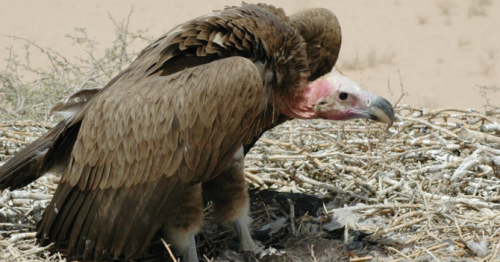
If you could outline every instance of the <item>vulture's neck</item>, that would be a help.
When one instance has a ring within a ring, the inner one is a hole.
[[[304,119],[309,119],[320,118],[317,114],[314,109],[317,101],[322,98],[332,95],[333,91],[333,87],[328,81],[320,79],[313,82],[308,85],[300,91],[295,93],[291,96],[283,97],[284,104],[281,112],[288,116],[295,118]]]

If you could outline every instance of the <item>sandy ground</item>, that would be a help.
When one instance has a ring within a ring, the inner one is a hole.
[[[341,22],[344,40],[339,61],[337,66],[342,72],[361,84],[367,89],[395,101],[401,94],[399,71],[404,85],[404,92],[409,94],[402,101],[414,106],[474,108],[483,110],[487,100],[479,94],[479,86],[500,87],[500,15],[500,2],[492,0],[435,1],[361,0],[352,1],[328,0],[275,0],[266,2],[283,8],[290,14],[313,7],[323,7],[334,11]],[[119,20],[124,20],[134,6],[131,24],[132,30],[149,28],[151,35],[158,36],[177,24],[227,5],[238,5],[241,1],[217,0],[207,1],[109,0],[105,1],[93,0],[82,1],[56,0],[33,1],[19,0],[0,0],[0,69],[6,65],[4,60],[8,55],[6,48],[12,46],[18,51],[24,44],[4,35],[14,35],[34,41],[38,44],[52,49],[70,57],[76,56],[82,51],[71,45],[71,40],[65,37],[69,33],[73,33],[75,27],[86,28],[89,35],[98,40],[102,49],[113,39],[114,26],[109,17]],[[32,53],[33,64],[45,67],[48,63],[41,54]],[[488,94],[491,105],[500,106],[500,92]],[[389,85],[394,95],[389,94]],[[144,46],[136,46],[137,51]]]

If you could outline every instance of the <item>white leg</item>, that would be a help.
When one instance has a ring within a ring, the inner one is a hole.
[[[249,224],[249,220],[250,220],[246,214],[244,214],[239,218],[235,221],[233,223],[234,230],[235,230],[240,242],[241,250],[246,251],[251,251],[255,252],[258,251],[259,247],[253,240],[251,235],[250,233]]]
[[[203,184],[203,190],[213,202],[214,208],[214,215],[222,224],[233,227],[239,239],[242,251],[259,251],[259,247],[253,240],[250,233],[249,225],[252,220],[248,217],[249,211],[249,198],[246,190],[246,186],[244,170],[244,152],[243,147],[235,153],[232,160],[221,174],[210,181]]]
[[[181,194],[178,203],[171,208],[171,214],[169,214],[165,220],[162,230],[163,235],[167,243],[171,244],[176,255],[177,256],[183,256],[182,261],[193,262],[199,262],[196,249],[195,235],[203,225],[203,205],[201,193],[201,185],[194,185],[196,186],[186,187]]]
[[[194,232],[190,232],[182,229],[171,229],[163,232],[167,242],[173,247],[174,254],[177,256],[182,255],[182,261],[191,262],[199,262],[196,249],[195,234]]]
[[[189,236],[189,243],[188,247],[184,250],[183,255],[183,261],[190,262],[199,262],[198,256],[197,255],[195,238],[193,233],[192,232]]]

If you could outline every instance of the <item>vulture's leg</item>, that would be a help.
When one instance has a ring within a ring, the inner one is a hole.
[[[246,211],[245,213],[233,222],[233,227],[239,238],[241,249],[244,251],[258,251],[259,247],[253,240],[250,232],[249,225],[251,222],[250,216],[249,218]]]
[[[189,234],[189,245],[187,249],[183,252],[183,261],[192,262],[199,262],[199,261],[196,248],[195,234],[194,233],[190,233],[192,234]]]
[[[203,204],[201,192],[201,185],[197,184],[184,189],[180,196],[176,201],[177,204],[173,206],[165,224],[167,226],[162,229],[163,235],[167,242],[172,245],[176,253],[176,254],[184,256],[182,261],[193,262],[199,262],[196,249],[195,235],[203,225]]]
[[[238,150],[225,170],[215,178],[210,181],[203,184],[204,193],[208,198],[212,200],[214,208],[214,216],[222,223],[234,228],[239,238],[241,249],[245,251],[257,251],[259,247],[253,240],[250,233],[249,226],[251,220],[248,215],[249,211],[249,197],[247,192],[244,171],[244,154],[243,147]]]

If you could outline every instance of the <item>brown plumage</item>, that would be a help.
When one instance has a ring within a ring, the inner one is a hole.
[[[387,100],[367,93],[341,75],[331,74],[316,80],[331,71],[337,59],[341,41],[340,27],[333,13],[324,9],[312,9],[287,18],[283,10],[267,5],[244,4],[197,18],[176,27],[143,50],[135,61],[100,90],[81,91],[53,110],[69,117],[0,167],[0,189],[22,187],[49,171],[62,172],[62,178],[51,203],[38,226],[38,237],[42,246],[54,242],[67,248],[69,259],[135,258],[141,255],[159,230],[188,261],[197,261],[194,236],[202,224],[201,182],[208,195],[214,202],[217,217],[224,223],[232,224],[240,238],[243,250],[256,249],[247,226],[248,198],[245,189],[243,173],[243,156],[264,131],[292,117],[339,119],[368,118],[392,124],[394,113]]]

